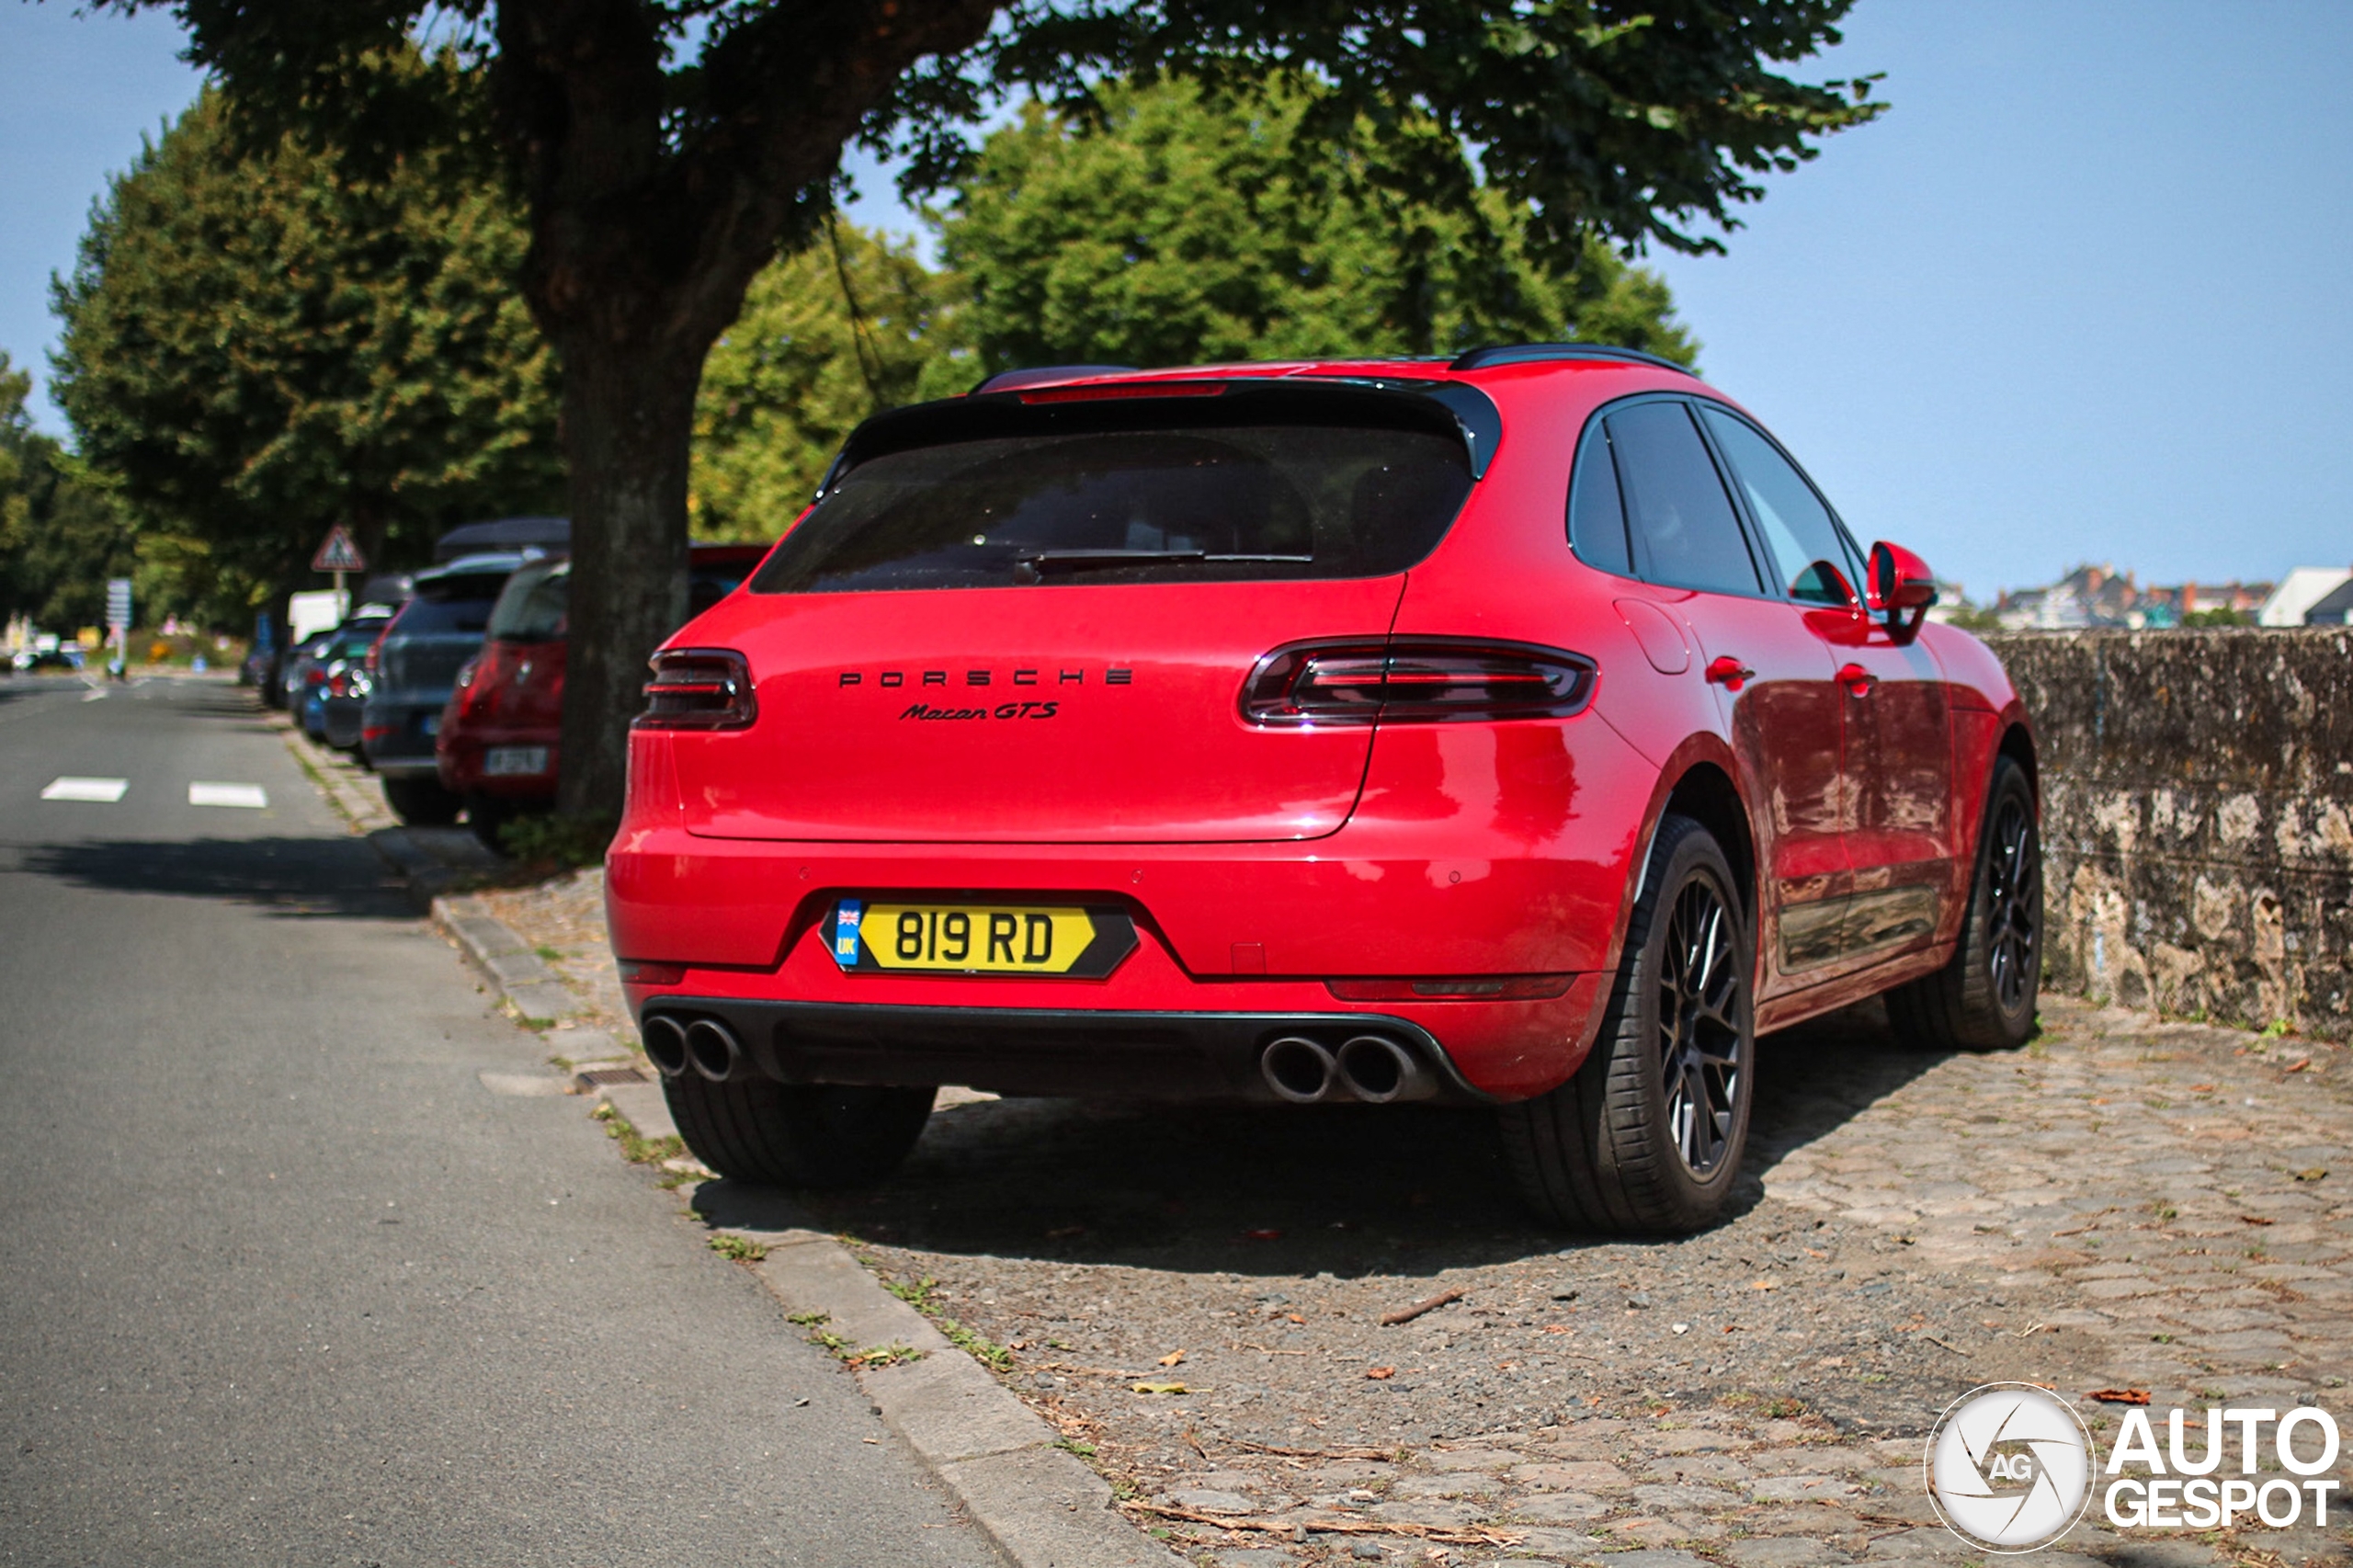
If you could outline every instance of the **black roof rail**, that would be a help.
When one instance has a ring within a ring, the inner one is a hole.
[[[1021,388],[1045,383],[1102,375],[1136,372],[1140,367],[1110,364],[1075,364],[1059,366],[1017,369],[988,376],[973,389],[972,395],[1016,391]]]
[[[1456,371],[1468,371],[1499,365],[1561,360],[1603,360],[1644,364],[1688,375],[1689,369],[1662,357],[1641,350],[1617,347],[1570,342],[1488,346],[1470,350],[1453,359],[1448,369]]]

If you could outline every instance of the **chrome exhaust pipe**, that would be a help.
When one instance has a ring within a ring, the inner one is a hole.
[[[1436,1082],[1416,1055],[1392,1038],[1370,1034],[1352,1037],[1338,1049],[1335,1068],[1343,1085],[1358,1099],[1374,1105],[1427,1098],[1436,1094]]]
[[[1319,1042],[1302,1037],[1290,1036],[1278,1039],[1266,1047],[1260,1058],[1261,1072],[1268,1085],[1279,1097],[1295,1104],[1317,1103],[1326,1098],[1333,1085],[1336,1064],[1334,1055]]]
[[[676,1078],[688,1068],[688,1052],[685,1030],[676,1019],[665,1015],[655,1015],[643,1020],[640,1030],[647,1057],[664,1076]]]
[[[713,1018],[696,1019],[685,1031],[684,1040],[688,1062],[699,1074],[714,1083],[726,1081],[736,1071],[742,1053],[741,1044],[729,1028]]]

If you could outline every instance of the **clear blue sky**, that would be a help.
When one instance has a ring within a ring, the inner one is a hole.
[[[1886,71],[1893,114],[1831,142],[1818,162],[1773,181],[1722,258],[1655,257],[1703,344],[1706,373],[1782,434],[1863,534],[1908,543],[1973,594],[2043,582],[2080,561],[2109,562],[2151,582],[2274,576],[2291,564],[2353,562],[2353,6],[2339,0],[2140,0],[2125,4],[1860,0],[1844,48],[1813,74]],[[35,7],[0,0],[0,348],[40,371],[55,335],[46,294],[49,273],[67,267],[90,200],[196,88],[168,18],[77,17],[59,0]],[[860,219],[912,226],[871,176]]]

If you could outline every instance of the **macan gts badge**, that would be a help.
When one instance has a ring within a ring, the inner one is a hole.
[[[630,748],[628,811],[608,857],[608,910],[625,990],[688,1147],[730,1177],[806,1187],[879,1180],[915,1146],[941,1084],[1020,1094],[1378,1107],[1405,1100],[1490,1108],[1526,1202],[1545,1221],[1620,1233],[1691,1231],[1721,1217],[1735,1188],[1755,1096],[1758,1035],[1883,994],[1896,1046],[2006,1050],[2031,1031],[2044,931],[2035,743],[2017,692],[1983,642],[1927,618],[1934,582],[1919,559],[1886,542],[1862,551],[1796,462],[1749,414],[1674,365],[1630,351],[1556,343],[1424,360],[1012,372],[962,397],[884,413],[853,432],[813,503],[751,576],[659,651]]]

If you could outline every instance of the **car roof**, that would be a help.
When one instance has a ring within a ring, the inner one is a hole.
[[[1274,379],[1330,376],[1434,381],[1476,378],[1476,372],[1525,365],[1661,370],[1696,380],[1689,369],[1643,350],[1579,342],[1549,342],[1485,346],[1451,357],[1404,357],[1227,362],[1151,369],[1089,364],[1010,369],[988,378],[972,390],[974,394],[1031,391],[1044,388],[1244,376]]]

